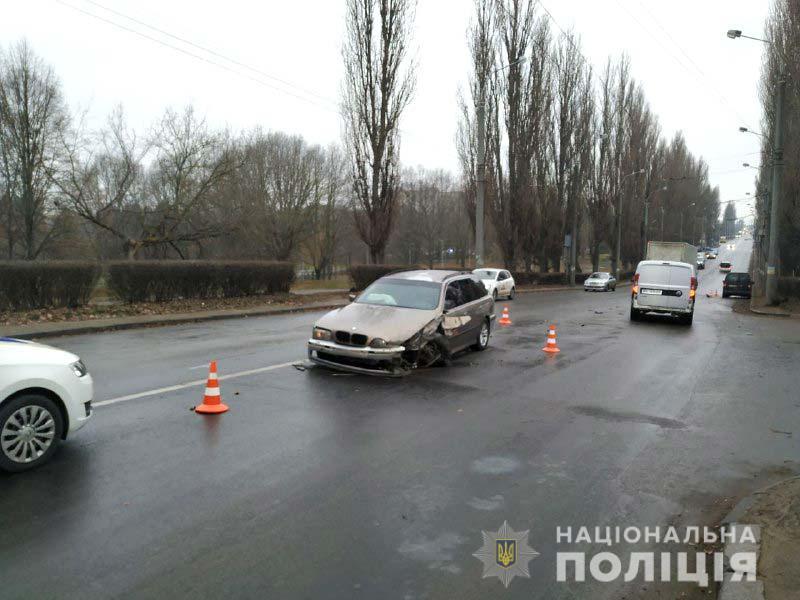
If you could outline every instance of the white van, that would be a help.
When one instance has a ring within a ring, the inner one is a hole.
[[[683,324],[692,325],[697,285],[696,273],[693,265],[681,262],[646,260],[638,264],[632,283],[632,294],[630,310],[630,320],[638,321],[644,313],[651,312],[676,316]]]

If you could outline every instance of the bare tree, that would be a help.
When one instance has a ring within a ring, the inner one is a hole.
[[[354,214],[358,233],[369,249],[370,260],[375,263],[382,262],[395,216],[398,183],[399,127],[401,115],[411,99],[415,87],[414,64],[408,56],[415,4],[414,0],[347,0],[346,35],[342,51],[345,69],[345,79],[342,105],[346,146],[352,169]]]
[[[57,233],[56,220],[52,218],[49,173],[57,156],[60,137],[68,122],[68,112],[62,96],[60,84],[51,67],[34,54],[24,39],[0,55],[0,171],[4,187],[6,227],[10,256],[14,254],[14,232],[18,230],[23,257],[30,260],[37,257]]]
[[[310,146],[299,136],[291,136],[278,132],[265,134],[257,130],[246,143],[244,164],[240,177],[246,209],[250,211],[250,227],[255,229],[267,255],[278,260],[288,260],[298,248],[301,240],[311,233],[311,218],[322,192],[324,163],[323,151],[320,147]]]
[[[312,265],[316,279],[331,276],[340,240],[340,227],[342,219],[343,191],[345,183],[346,162],[341,150],[335,146],[329,146],[324,153],[322,167],[322,176],[316,179],[313,202],[310,217],[309,230],[302,243],[304,254]]]
[[[221,214],[215,204],[216,196],[241,164],[225,134],[210,131],[203,120],[197,118],[192,108],[188,107],[181,113],[167,111],[148,141],[142,143],[126,125],[121,109],[112,115],[105,130],[93,135],[84,135],[79,132],[64,141],[64,157],[53,178],[63,198],[77,215],[119,239],[128,258],[133,259],[143,249],[171,250],[184,258],[184,245],[219,236],[233,224],[231,217]],[[146,170],[141,164],[148,152],[154,153],[152,165]]]

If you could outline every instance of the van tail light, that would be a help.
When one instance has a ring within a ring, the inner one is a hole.
[[[698,281],[696,277],[692,276],[694,277],[691,277],[691,288],[692,290],[696,290],[698,285]]]
[[[635,273],[632,280],[632,295],[634,296],[638,294],[639,290],[638,281],[639,283],[639,273]]]

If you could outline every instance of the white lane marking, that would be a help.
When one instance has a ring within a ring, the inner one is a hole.
[[[209,366],[207,363],[205,364],[198,365],[196,366],[188,367],[188,370],[195,370],[199,369],[208,368]]]
[[[141,398],[157,395],[188,388],[203,386],[207,383],[207,379],[201,379],[170,386],[141,392],[124,396],[101,401],[93,403],[93,407],[99,407],[111,405]],[[221,381],[248,376],[287,367],[299,361],[288,362],[242,371],[219,376],[217,380]]]

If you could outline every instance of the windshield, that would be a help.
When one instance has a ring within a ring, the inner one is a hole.
[[[608,278],[608,274],[604,273],[596,272],[590,275],[591,280],[592,279],[604,279]]]
[[[431,310],[436,308],[439,303],[441,284],[434,282],[397,279],[381,279],[371,285],[356,299],[356,303],[363,304],[382,305],[424,310]]]
[[[477,270],[473,272],[479,279],[493,279],[497,276],[498,272],[497,270],[485,269]]]

